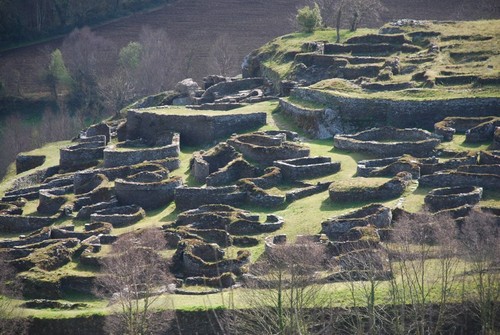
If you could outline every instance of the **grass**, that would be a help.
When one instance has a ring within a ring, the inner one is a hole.
[[[276,102],[270,101],[266,101],[268,102],[263,102],[246,106],[228,111],[206,110],[195,110],[180,106],[165,106],[148,108],[140,109],[141,112],[150,112],[158,114],[167,114],[189,116],[197,116],[201,115],[208,116],[216,116],[236,114],[243,114],[259,112],[264,112],[271,106]]]
[[[351,211],[368,204],[363,202],[342,204],[331,202],[326,191],[300,200],[278,209],[268,210],[248,206],[244,208],[256,213],[263,221],[266,214],[272,213],[285,217],[285,224],[278,233],[287,235],[292,242],[297,235],[318,234],[321,228],[320,223],[329,218]],[[323,181],[352,183],[360,178],[354,178],[358,160],[373,158],[366,155],[338,150],[333,148],[332,140],[311,140],[293,124],[292,120],[277,111],[277,101],[269,101],[244,107],[235,112],[247,112],[262,111],[267,113],[267,124],[259,130],[286,129],[297,131],[301,137],[302,143],[310,147],[311,156],[327,156],[341,163],[341,169],[338,173],[325,177],[307,180],[312,183]],[[245,302],[245,290],[241,289],[205,296],[189,296],[173,295],[162,296],[158,303],[158,308],[172,308],[185,310],[215,308],[221,306],[228,306],[228,301],[234,301],[237,308],[248,307]],[[90,296],[74,294],[70,294],[64,297],[67,301],[88,303],[89,307],[85,310],[62,311],[56,310],[26,310],[27,314],[38,317],[51,318],[68,318],[84,315],[109,313],[112,309],[106,306],[107,302]],[[147,212],[146,218],[131,226],[114,229],[112,233],[118,235],[134,230],[161,226],[175,220],[178,213],[173,203],[164,208]],[[97,271],[93,268],[84,266],[75,260],[54,271],[46,271],[34,269],[24,274],[33,278],[50,281],[57,281],[67,275],[94,276]],[[322,289],[325,295],[330,296],[335,306],[349,306],[348,284],[343,283],[327,284]],[[194,151],[210,147],[183,147],[180,154],[181,169],[172,172],[172,176],[181,175],[189,186],[200,186],[189,177],[189,161]],[[418,211],[423,206],[423,199],[429,190],[413,187],[403,195],[403,208],[410,211]],[[47,161],[41,168],[57,164],[59,155],[58,151],[60,147],[68,145],[70,142],[57,142],[45,146],[29,153],[47,155]],[[471,145],[463,142],[465,135],[456,135],[453,141],[443,144],[448,150],[460,151],[469,150],[482,150],[485,144]],[[481,204],[498,207],[500,191],[489,191],[484,193],[484,200]],[[252,261],[257,260],[264,250],[264,243],[247,249],[252,253]],[[6,189],[14,175],[11,171],[0,187],[0,192]],[[58,222],[62,224],[73,223],[81,230],[85,221],[67,220]],[[104,246],[95,257],[105,257],[110,251],[110,246]],[[240,248],[230,247],[226,249],[227,257],[234,257]],[[388,288],[385,282],[378,287],[377,295],[384,296]],[[38,201],[30,201],[26,209],[27,212],[34,212]],[[396,206],[400,199],[381,202],[390,207]],[[362,179],[377,184],[383,179]],[[163,253],[166,258],[174,253],[171,249]],[[267,234],[262,234],[255,237],[263,240]]]
[[[252,307],[249,295],[255,297],[255,293],[249,293],[244,287],[236,290],[227,289],[215,294],[195,296],[172,295],[168,294],[160,296],[153,307],[162,310],[204,311],[220,308],[233,308],[242,309]],[[64,297],[60,302],[85,302],[88,306],[85,310],[31,309],[24,309],[25,314],[40,318],[52,319],[69,318],[99,314],[106,315],[113,312],[114,308],[105,301],[92,297],[73,294]],[[356,282],[352,283],[342,282],[319,284],[317,296],[318,300],[313,307],[320,305],[333,308],[338,307],[353,307],[352,290],[356,290],[356,306],[364,306],[366,302],[362,298],[360,291],[366,282]],[[440,274],[439,259],[430,259],[425,264],[426,283],[428,286],[427,302],[439,302],[441,287],[436,281]],[[454,278],[454,295],[451,295],[449,303],[455,302],[460,303],[462,298],[461,290],[463,271],[469,268],[468,262],[457,260],[458,264],[451,273],[450,278]],[[389,281],[378,281],[375,288],[375,301],[376,305],[390,304],[389,298],[390,285]],[[465,279],[464,284],[465,293],[474,290],[474,282]],[[399,269],[396,261],[394,269]],[[24,301],[16,300],[17,305]]]
[[[413,74],[424,73],[431,78],[454,75],[471,75],[483,78],[497,78],[500,71],[500,20],[475,21],[450,23],[430,23],[426,26],[408,27],[401,27],[407,34],[417,31],[434,31],[440,33],[440,37],[432,38],[428,41],[424,42],[416,40],[416,44],[422,44],[422,51],[411,53],[395,53],[389,57],[398,57],[402,68],[414,67],[410,72],[394,75],[391,80],[380,83],[399,83],[412,81]],[[425,82],[415,82],[416,88],[393,91],[375,91],[365,90],[342,79],[327,79],[310,86],[310,89],[318,90],[332,95],[366,99],[407,100],[423,101],[465,98],[500,98],[500,90],[497,84],[478,84],[437,85],[432,88],[425,87]],[[279,75],[281,79],[293,79],[293,71],[295,64],[292,55],[297,52],[304,52],[301,48],[304,43],[318,41],[333,43],[336,37],[335,31],[331,29],[324,29],[309,33],[295,33],[276,38],[258,49],[264,67]],[[377,32],[369,29],[360,29],[355,32],[341,31],[341,41],[345,41],[347,38]],[[439,47],[440,52],[435,56],[426,53],[430,42]],[[435,57],[432,61],[419,64],[413,64],[412,59],[423,57]],[[492,39],[478,40],[459,37],[471,35],[483,37]]]
[[[40,148],[30,151],[21,154],[34,155],[45,155],[46,157],[44,164],[36,168],[22,173],[16,176],[15,162],[9,165],[7,172],[3,179],[0,183],[0,194],[2,194],[11,187],[11,183],[13,179],[31,174],[35,171],[58,165],[59,163],[59,149],[70,145],[72,143],[69,141],[61,141],[49,143]]]

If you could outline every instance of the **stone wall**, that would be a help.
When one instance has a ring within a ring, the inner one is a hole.
[[[35,185],[42,183],[46,179],[57,174],[59,170],[59,166],[54,166],[46,169],[42,169],[34,171],[26,175],[17,178],[13,181],[9,191],[15,191],[15,190]]]
[[[85,168],[96,165],[103,157],[103,152],[106,145],[106,138],[103,134],[88,138],[82,138],[78,140],[79,143],[68,147],[60,149],[60,156],[59,165],[62,170],[72,171]]]
[[[380,128],[374,128],[351,135],[339,134],[334,136],[334,146],[339,149],[358,152],[366,152],[381,157],[392,157],[407,154],[418,157],[427,157],[433,154],[435,147],[440,143],[440,139],[434,137],[430,132],[419,129],[409,128],[401,129],[390,127],[384,127]]]
[[[27,155],[19,154],[16,158],[16,174],[19,174],[37,167],[43,165],[46,159],[46,155]]]
[[[335,95],[320,91],[306,88],[297,88],[292,91],[291,96],[301,100],[311,101],[326,106],[322,111],[311,113],[308,124],[304,129],[311,128],[317,138],[326,138],[341,133],[349,133],[362,130],[375,126],[390,126],[402,128],[417,127],[427,129],[433,129],[435,123],[449,116],[483,116],[494,115],[498,113],[499,98],[463,98],[422,101],[377,99],[367,99]],[[287,104],[280,104],[287,114],[296,115],[296,111],[287,108]],[[302,127],[301,123],[297,124]]]
[[[0,215],[0,232],[9,233],[21,233],[33,231],[50,225],[56,221],[57,217],[26,216],[12,215]]]
[[[496,117],[447,117],[443,120],[439,122],[435,123],[434,127],[435,133],[443,137],[443,140],[448,141],[452,141],[453,135],[457,132],[466,133],[470,129],[474,128],[481,124],[488,123]]]
[[[147,210],[154,209],[167,205],[174,200],[174,195],[176,188],[181,187],[183,183],[182,177],[174,177],[169,179],[152,182],[141,182],[128,179],[117,179],[115,182],[115,190],[116,196],[120,204],[127,205],[137,205]]]
[[[307,147],[291,142],[285,141],[281,138],[277,138],[265,135],[255,134],[243,134],[245,135],[233,136],[226,142],[244,155],[244,157],[257,162],[263,165],[272,165],[273,161],[295,158],[307,157],[310,151]]]
[[[329,189],[329,196],[332,201],[337,202],[349,202],[372,201],[381,201],[396,198],[401,196],[411,182],[411,174],[407,172],[401,172],[393,178],[387,182],[377,186],[364,186],[362,184],[348,187],[344,185],[338,188],[337,183],[332,183]]]
[[[321,223],[322,227],[322,233],[326,234],[331,240],[342,240],[343,236],[347,234],[352,228],[371,225],[377,228],[386,228],[391,224],[392,216],[391,209],[379,204],[372,204],[346,214],[329,219]]]
[[[273,164],[281,169],[282,175],[285,180],[297,180],[313,178],[334,174],[341,169],[340,162],[332,162],[330,157],[307,157],[303,158],[300,158],[276,161]]]
[[[424,164],[434,164],[438,163],[438,159],[434,157],[428,158],[415,158],[408,155],[378,159],[364,160],[358,161],[356,175],[360,177],[391,177],[400,172],[406,171],[411,173],[413,179],[419,179],[421,172],[421,166]]]
[[[146,216],[144,211],[140,206],[133,205],[129,206],[116,207],[107,209],[100,210],[92,214],[91,215],[91,223],[104,222],[111,223],[114,228],[126,226],[133,224],[141,220]]]
[[[67,194],[71,193],[73,189],[72,185],[58,188],[47,189],[43,189],[39,191],[39,204],[37,208],[37,212],[43,214],[48,215],[52,215],[58,212],[61,207],[68,199]]]
[[[258,187],[264,189],[268,189],[274,187],[278,185],[282,182],[282,176],[281,171],[278,167],[272,166],[267,168],[266,168],[263,175],[259,177],[253,178],[248,178],[247,180],[253,183]]]
[[[245,178],[255,178],[258,174],[258,169],[249,163],[245,160],[241,158],[237,158],[229,163],[228,165],[221,169],[211,174],[206,178],[206,182],[208,186],[218,186],[227,185],[235,182],[240,179]]]
[[[156,147],[138,148],[131,146],[127,146],[126,142],[115,146],[107,147],[104,151],[104,166],[108,168],[120,166],[135,165],[147,161],[154,161],[169,158],[174,158],[179,156],[180,150],[179,146],[180,142],[178,136],[173,138],[173,139],[171,144]]]
[[[146,110],[129,110],[127,114],[127,139],[132,140],[142,138],[154,142],[165,133],[174,131],[180,133],[181,139],[181,143],[189,145],[204,145],[211,143],[220,138],[226,137],[236,132],[242,132],[257,128],[266,124],[266,113],[262,112],[239,114],[228,112],[224,115],[179,115],[167,113],[161,114]]]
[[[247,78],[239,80],[222,82],[221,82],[211,86],[204,92],[200,100],[200,103],[209,103],[223,96],[232,95],[237,93],[243,90],[250,90],[264,85],[264,78]]]
[[[468,186],[466,187],[450,187],[435,189],[429,192],[424,199],[425,203],[431,211],[441,211],[439,210],[454,208],[466,205],[476,205],[481,199],[483,191],[481,187]]]
[[[175,203],[177,209],[182,210],[196,208],[206,204],[224,204],[232,206],[239,206],[245,202],[247,193],[239,191],[236,186],[226,186],[224,187],[209,187],[205,188],[193,187],[187,187],[177,188],[175,192]]]
[[[297,125],[310,136],[314,138],[324,139],[329,138],[336,134],[353,132],[356,128],[349,126],[343,122],[338,112],[330,108],[323,109],[314,109],[306,108],[284,99],[280,99],[279,104],[280,108],[286,115],[290,116]]]
[[[481,174],[453,171],[448,172],[435,173],[430,175],[422,176],[419,181],[419,185],[426,187],[454,187],[477,186],[489,190],[498,190],[498,185],[500,185],[500,174]]]
[[[297,200],[316,194],[320,193],[327,190],[330,184],[330,182],[325,182],[327,183],[318,183],[317,185],[313,185],[300,188],[296,189],[286,192],[285,198],[287,203],[290,203]]]
[[[479,154],[479,162],[477,162],[481,165],[500,164],[500,151],[496,150],[494,151],[481,151]]]

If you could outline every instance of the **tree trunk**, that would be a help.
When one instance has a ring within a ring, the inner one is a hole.
[[[355,10],[351,24],[351,32],[353,32],[357,30],[357,26],[359,21],[359,13],[356,11]]]
[[[342,12],[342,9],[339,9],[337,13],[336,28],[336,32],[337,36],[336,43],[340,43],[340,28]]]

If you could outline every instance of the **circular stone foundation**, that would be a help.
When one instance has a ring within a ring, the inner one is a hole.
[[[91,223],[101,222],[105,222],[113,224],[113,228],[122,227],[133,224],[139,221],[145,217],[145,211],[141,207],[134,205],[130,206],[115,207],[108,209],[100,210],[93,214],[91,214]]]
[[[360,152],[366,152],[379,157],[387,157],[400,156],[405,154],[409,154],[416,157],[428,157],[433,154],[435,147],[440,143],[440,139],[431,133],[425,130],[413,128],[406,128],[402,129],[390,127],[384,127],[380,128],[375,128],[350,135],[342,134],[334,136],[334,147],[339,149]]]
[[[466,187],[448,187],[435,189],[429,192],[429,193],[424,200],[426,205],[433,211],[441,211],[439,210],[454,208],[466,205],[475,205],[481,200],[483,189],[480,187],[468,186]]]

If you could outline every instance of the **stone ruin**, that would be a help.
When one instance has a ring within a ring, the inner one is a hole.
[[[364,227],[371,226],[378,230],[379,229],[386,229],[390,226],[392,218],[392,213],[391,209],[379,204],[371,204],[346,214],[329,219],[321,223],[322,228],[321,233],[326,234],[330,240],[337,241],[349,241],[354,239],[352,237],[357,236],[358,231],[351,231],[357,227]]]
[[[190,162],[190,173],[197,182],[204,183],[206,182],[206,178],[211,174],[216,172],[224,167],[234,160],[240,158],[241,154],[237,153],[235,149],[226,143],[222,142],[207,151],[195,152]]]
[[[340,163],[331,161],[330,157],[308,157],[309,149],[299,144],[286,140],[291,139],[297,142],[298,134],[288,131],[267,131],[233,136],[226,142],[222,142],[206,151],[195,152],[190,162],[190,173],[198,183],[206,183],[207,187],[177,189],[175,197],[176,204],[180,209],[191,208],[204,204],[219,203],[237,206],[246,203],[267,208],[274,208],[307,196],[324,191],[328,188],[327,183],[310,184],[296,181],[298,179],[315,178],[332,174],[340,171]],[[265,190],[278,186],[284,181],[293,182],[299,187],[283,194],[271,194]],[[278,157],[293,157],[289,160],[285,159],[279,160]],[[259,163],[254,165],[245,159]],[[262,170],[262,166],[267,166],[272,165]],[[205,197],[198,197],[201,193]]]
[[[108,146],[104,151],[104,166],[108,168],[120,166],[127,166],[141,163],[147,161],[154,161],[169,158],[178,158],[180,151],[179,143],[180,144],[179,134],[175,133],[168,133],[153,143],[148,142],[143,139],[133,140],[128,140],[117,144],[113,146]]]
[[[426,158],[416,158],[409,155],[403,155],[403,156],[364,160],[358,161],[356,175],[359,177],[392,177],[402,171],[411,173],[413,179],[417,179],[420,178],[422,166],[424,164],[434,164],[438,163],[438,159],[434,157]]]
[[[365,181],[360,177],[354,185],[352,182],[341,183],[343,182],[334,182],[329,187],[329,198],[334,202],[363,202],[380,201],[397,198],[401,196],[410,184],[412,180],[412,175],[408,172],[400,172],[393,178],[383,183],[376,185],[366,184],[370,181]]]
[[[282,227],[284,223],[282,218],[275,215],[269,214],[264,222],[260,221],[259,215],[253,214],[247,211],[235,208],[227,205],[214,204],[212,205],[204,205],[194,209],[185,211],[179,214],[175,222],[171,225],[164,226],[169,244],[174,247],[184,236],[194,236],[199,235],[198,239],[211,243],[216,243],[224,247],[230,245],[243,243],[243,240],[235,238],[234,236],[243,236],[274,232]],[[207,233],[214,231],[224,231],[228,239],[216,240],[206,240]]]
[[[363,280],[374,277],[378,280],[385,280],[391,277],[390,265],[388,261],[389,257],[387,252],[380,243],[380,237],[372,225],[368,224],[365,226],[360,226],[350,229],[351,233],[347,234],[349,239],[339,241],[331,240],[324,234],[306,236],[298,235],[295,243],[287,243],[287,235],[282,235],[268,236],[265,240],[265,249],[264,256],[272,256],[274,252],[284,246],[291,248],[296,248],[300,251],[306,248],[314,247],[323,250],[321,258],[310,260],[321,269],[327,270],[331,273],[324,279],[315,279],[322,281],[342,281]]]
[[[425,196],[425,205],[433,212],[460,207],[466,205],[475,206],[481,199],[483,191],[481,187],[468,186],[466,187],[449,187],[434,189]]]
[[[207,151],[203,151],[194,153],[190,163],[190,173],[197,182],[205,183],[209,186],[220,186],[234,183],[241,179],[253,179],[262,177],[265,179],[270,176],[258,166],[251,165],[245,158],[264,166],[271,165],[280,157],[303,157],[308,155],[308,149],[286,139],[297,140],[297,134],[289,131],[268,131],[266,132],[258,132],[231,137],[227,142],[222,142]],[[304,158],[311,164],[304,164],[301,160],[297,161],[297,169],[303,169],[302,174],[311,173],[311,177],[318,175],[330,174],[330,170],[335,172],[340,168],[338,163],[327,163],[328,158],[321,158]],[[315,172],[315,169],[323,169],[323,172]],[[320,164],[317,160],[323,160]]]
[[[256,162],[262,165],[267,166],[272,165],[274,161],[307,157],[311,153],[309,149],[299,144],[293,142],[287,141],[286,134],[268,135],[265,133],[258,132],[254,133],[233,136],[226,142],[231,146],[243,154],[243,157]]]
[[[147,210],[159,208],[167,205],[174,200],[174,193],[177,188],[183,186],[183,182],[182,177],[174,177],[166,179],[168,172],[165,168],[154,172],[142,172],[129,176],[125,179],[115,179],[115,191],[118,202],[128,205],[138,205]]]
[[[497,165],[493,165],[490,167],[486,167],[487,165],[483,165],[487,168],[480,168],[481,164],[477,166],[473,165],[464,165],[455,169],[435,172],[435,173],[423,176],[419,180],[419,185],[426,187],[438,188],[447,187],[480,187],[487,190],[497,190],[500,183],[500,170]]]
[[[436,162],[426,162],[422,163],[420,167],[422,176],[445,171],[459,168],[461,166],[473,165],[477,164],[478,160],[477,154],[473,152],[468,152],[464,153],[460,153],[449,159],[443,160],[440,159]]]
[[[398,55],[418,52],[422,49],[404,34],[371,34],[363,36],[353,37],[342,44],[328,43],[317,41],[304,43],[299,50],[291,52],[288,56],[293,60],[293,70],[290,77],[294,80],[309,85],[325,79],[334,78],[345,78],[351,80],[360,78],[384,80],[384,72],[390,72],[391,75],[400,73],[401,69]],[[256,73],[256,69],[252,69],[251,65],[257,62],[248,57],[247,64],[244,63],[244,72]],[[404,86],[398,89],[409,88]]]
[[[177,249],[173,258],[172,270],[187,285],[202,285],[218,287],[228,287],[234,284],[233,275],[240,275],[246,271],[246,266],[249,261],[250,253],[240,250],[236,259],[225,259],[225,252],[220,248],[226,248],[230,246],[245,247],[258,245],[259,240],[248,235],[262,234],[273,232],[281,228],[284,223],[282,218],[273,214],[269,214],[264,222],[261,222],[259,216],[244,210],[225,205],[216,204],[201,206],[195,209],[185,211],[179,214],[174,222],[163,226],[168,246]]]
[[[176,251],[172,259],[172,264],[171,269],[173,273],[185,279],[192,277],[216,278],[227,273],[236,275],[240,275],[245,272],[245,265],[249,263],[250,259],[249,251],[239,250],[236,258],[225,258],[225,251],[219,248],[217,244],[211,244],[195,239],[186,239],[180,241]]]
[[[483,151],[479,152],[478,164],[483,165],[485,165],[500,164],[500,151],[498,150],[493,150],[491,151]]]
[[[113,228],[117,228],[131,225],[145,218],[145,211],[140,207],[136,205],[132,205],[128,206],[122,206],[99,210],[94,213],[90,215],[91,223],[106,222],[112,224]]]
[[[16,158],[16,174],[20,174],[21,173],[35,168],[44,164],[46,159],[46,156],[42,155],[29,155],[19,154]]]
[[[334,136],[334,147],[338,149],[359,152],[365,152],[380,157],[392,157],[407,154],[417,157],[428,157],[433,155],[435,147],[440,143],[440,139],[426,130],[409,128],[401,129],[390,127],[383,127],[381,128],[375,128],[350,135],[342,134]]]
[[[493,139],[496,128],[500,126],[500,117],[494,116],[487,116],[483,117],[447,117],[434,125],[435,133],[443,137],[443,141],[451,141],[455,132],[465,133],[466,137],[465,142],[471,143],[489,141]]]
[[[340,162],[332,162],[330,157],[307,157],[303,158],[296,158],[284,160],[278,160],[273,163],[280,169],[284,180],[295,180],[310,179],[333,174],[340,170]]]
[[[180,134],[180,138],[181,144],[192,145],[204,145],[226,137],[236,132],[242,132],[257,128],[265,125],[267,116],[265,112],[234,113],[228,112],[224,114],[214,113],[193,114],[179,113],[176,114],[175,109],[170,110],[165,107],[164,108],[140,109],[132,109],[127,112],[126,131],[126,140],[132,140],[143,139],[149,143],[155,143],[167,133],[175,132]]]
[[[98,164],[99,160],[102,160],[104,155],[104,150],[106,147],[106,137],[103,135],[97,135],[97,136],[81,138],[77,139],[77,144],[69,146],[70,147],[60,149],[60,154],[59,169],[66,171],[74,171],[94,166]]]
[[[209,75],[203,79],[203,84],[201,88],[192,78],[184,79],[176,84],[174,90],[162,92],[158,94],[146,97],[134,103],[131,108],[148,108],[160,106],[185,106],[190,109],[203,110],[229,111],[250,104],[275,99],[273,87],[267,79],[262,77],[246,78],[234,78],[217,75]]]

